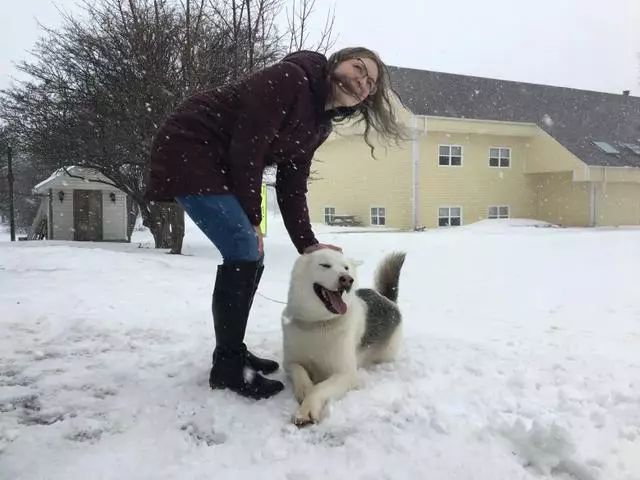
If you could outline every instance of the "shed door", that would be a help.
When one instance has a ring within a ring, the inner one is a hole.
[[[74,190],[74,240],[79,241],[101,241],[103,238],[102,223],[102,192],[98,190]]]

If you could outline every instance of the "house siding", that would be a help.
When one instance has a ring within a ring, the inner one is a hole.
[[[126,196],[122,191],[107,190],[102,192],[103,212],[103,240],[112,241],[120,241],[127,240]],[[110,193],[113,191],[117,194],[115,204],[110,198]]]
[[[554,173],[571,171],[583,168],[587,166],[565,148],[556,140],[544,131],[540,130],[528,140],[528,147],[532,153],[524,164],[523,173]]]
[[[74,240],[73,204],[73,190],[65,188],[63,189],[53,189],[51,211],[53,217],[52,221],[53,229],[53,240]],[[64,198],[62,202],[59,199],[59,192],[64,191]]]
[[[589,226],[591,217],[590,184],[583,182],[573,182],[571,171],[562,173],[532,174],[528,176],[532,188],[536,193],[537,210],[533,218],[566,226]]]
[[[407,228],[411,224],[412,212],[411,197],[412,193],[411,160],[411,150],[404,148],[387,148],[377,147],[375,151],[376,158],[371,157],[370,150],[361,134],[336,138],[322,146],[318,151],[312,167],[312,180],[309,185],[308,202],[312,222],[324,223],[324,207],[331,206],[336,207],[336,214],[357,215],[364,226],[370,225],[370,207],[385,207],[386,227],[399,228]]]
[[[529,217],[535,213],[535,196],[524,174],[524,165],[530,153],[527,138],[506,136],[436,132],[420,137],[420,165],[418,171],[420,193],[418,202],[420,224],[428,228],[437,227],[438,208],[442,206],[463,206],[463,224],[472,223],[487,218],[489,205],[509,205],[511,217]],[[439,145],[459,145],[463,147],[462,167],[439,166],[438,156]],[[506,168],[489,167],[489,152],[491,147],[503,147],[511,149],[510,167]]]
[[[438,226],[438,208],[443,207],[462,207],[462,224],[469,224],[487,218],[489,206],[506,205],[512,218],[531,218],[569,226],[640,224],[640,169],[589,167],[561,145],[558,141],[535,125],[505,123],[489,121],[416,117],[417,131],[417,165],[416,224],[432,229]],[[386,226],[409,230],[413,225],[413,141],[403,142],[399,148],[376,147],[377,159],[372,159],[362,134],[356,128],[338,129],[318,151],[314,163],[308,198],[312,222],[324,223],[324,207],[334,207],[337,214],[350,214],[359,216],[365,226],[370,224],[369,210],[373,205],[386,208]],[[439,166],[439,145],[460,145],[463,149],[462,167]],[[489,167],[489,149],[493,147],[507,147],[511,152],[509,168]]]
[[[616,226],[627,225],[640,225],[640,183],[595,183],[596,201],[596,225]]]

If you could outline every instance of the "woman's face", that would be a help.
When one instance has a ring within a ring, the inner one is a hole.
[[[364,57],[359,57],[342,61],[336,67],[333,73],[333,99],[334,107],[349,107],[354,106],[360,103],[368,97],[376,92],[379,72],[376,62],[370,58]]]

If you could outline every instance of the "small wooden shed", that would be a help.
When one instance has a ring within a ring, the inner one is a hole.
[[[127,196],[123,191],[99,181],[109,181],[100,172],[83,167],[72,166],[55,171],[50,177],[33,187],[33,192],[44,197],[33,223],[31,238],[39,238],[36,232],[44,230],[48,239],[55,240],[90,241],[128,241],[127,228]]]

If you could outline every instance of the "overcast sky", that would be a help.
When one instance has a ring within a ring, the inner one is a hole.
[[[335,47],[361,45],[374,49],[391,65],[618,93],[627,88],[640,97],[640,0],[334,0],[316,0],[315,23],[320,24],[330,7],[335,6],[335,31],[339,37]],[[24,59],[40,34],[37,20],[49,26],[59,26],[60,16],[56,6],[69,11],[78,11],[76,0],[18,0],[4,3],[0,25],[0,89],[8,86],[11,76],[17,74],[12,62]]]

